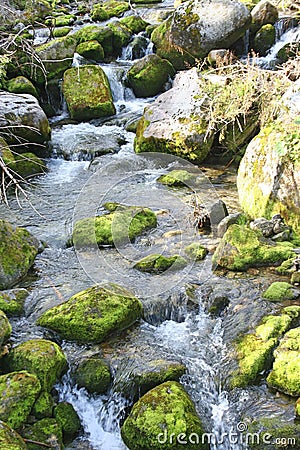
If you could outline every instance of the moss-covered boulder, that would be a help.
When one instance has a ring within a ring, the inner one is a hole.
[[[150,97],[155,95],[162,91],[166,82],[175,75],[175,69],[169,61],[154,54],[150,54],[142,58],[135,63],[133,65],[127,73],[127,81],[137,97]]]
[[[108,20],[109,19],[109,15],[102,5],[102,3],[98,3],[94,5],[91,12],[91,16],[94,21],[99,21],[99,22]]]
[[[3,220],[0,220],[0,289],[6,289],[14,285],[18,281],[25,276],[29,269],[32,265],[36,256],[37,256],[39,248],[39,241],[24,228],[13,228],[11,224]]]
[[[273,301],[280,301],[289,300],[297,298],[300,294],[300,292],[298,292],[294,289],[292,285],[286,282],[273,282],[267,289],[263,294],[262,297],[268,300]]]
[[[19,372],[15,372],[3,375],[0,376],[0,393],[1,397],[0,412],[0,419],[13,428],[17,429],[26,422],[33,405],[39,394],[41,389],[40,382],[36,376],[24,371]]]
[[[17,289],[13,289],[5,291],[0,291],[0,308],[6,315],[11,316],[18,316],[22,314],[24,309],[24,304],[25,300],[29,293],[26,289],[21,288]]]
[[[37,98],[38,98],[38,94],[35,87],[34,86],[30,80],[23,76],[18,76],[18,77],[11,79],[7,82],[7,88],[8,92],[19,94],[30,94]]]
[[[103,61],[104,57],[104,51],[102,46],[97,40],[93,40],[91,41],[83,42],[76,47],[76,52],[80,55],[87,59],[93,60],[99,62],[99,61]]]
[[[33,406],[31,413],[36,419],[42,419],[48,417],[52,417],[53,413],[54,405],[55,405],[54,400],[52,396],[49,392],[45,391],[42,391]]]
[[[267,382],[269,386],[291,396],[299,397],[300,393],[300,379],[299,375],[300,371],[300,326],[287,332],[274,353],[275,359],[272,370],[267,378]]]
[[[65,27],[73,24],[76,19],[76,16],[72,14],[65,14],[63,15],[57,16],[48,20],[51,20],[51,23],[48,25],[51,25],[57,27]],[[48,24],[47,21],[46,20],[46,24]]]
[[[36,322],[40,325],[58,332],[63,338],[84,343],[98,343],[103,341],[111,334],[122,330],[130,326],[141,317],[142,311],[142,306],[139,300],[128,291],[120,286],[110,284],[102,286],[97,285],[84,291],[80,292],[72,297],[66,302],[45,312]]]
[[[165,185],[172,187],[184,187],[189,186],[195,182],[195,175],[185,170],[179,169],[175,169],[177,170],[173,170],[166,174],[159,177],[157,181]]]
[[[179,255],[166,256],[159,254],[151,254],[141,259],[134,264],[134,268],[142,272],[157,274],[165,272],[167,270],[179,270],[183,268],[187,265],[187,261]]]
[[[263,238],[260,232],[253,230],[244,225],[233,224],[227,230],[219,244],[213,256],[213,263],[230,270],[244,271],[251,267],[267,265],[278,265],[283,261],[293,256],[292,245],[285,245],[281,243],[276,244]]]
[[[74,379],[76,383],[79,387],[84,387],[91,393],[104,394],[108,389],[110,385],[111,381],[111,376],[109,366],[100,358],[94,356],[81,361],[74,372]]]
[[[67,103],[68,108],[70,112],[71,118],[80,121],[85,121],[96,118],[109,116],[115,114],[115,108],[113,102],[110,86],[106,75],[100,66],[91,65],[88,65],[77,68],[71,68],[65,72],[63,81],[62,90]]]
[[[47,167],[44,161],[33,153],[25,153],[19,154],[14,156],[14,162],[8,166],[24,179],[34,176],[41,175],[47,172]]]
[[[265,56],[270,48],[274,45],[276,37],[276,33],[275,28],[273,25],[269,24],[262,26],[258,32],[256,34],[254,38],[253,47],[254,51],[258,53],[261,56]]]
[[[35,374],[38,378],[44,391],[50,391],[54,384],[67,369],[67,363],[65,355],[59,346],[55,343],[51,341],[43,339],[33,339],[25,342],[13,348],[5,359],[5,363],[9,370],[14,371],[26,370],[31,373]]]
[[[57,404],[54,410],[54,416],[56,420],[61,426],[63,432],[64,442],[68,442],[74,439],[79,430],[81,426],[79,417],[74,408],[70,403],[66,402],[61,402]]]
[[[129,3],[125,1],[110,0],[100,2],[93,6],[91,13],[91,17],[95,20],[100,21],[106,20],[113,17],[120,17],[126,11],[130,8]]]
[[[188,257],[195,261],[199,261],[204,259],[208,252],[208,250],[199,243],[195,242],[187,246],[184,250]]]
[[[45,418],[29,426],[22,430],[22,436],[30,441],[41,442],[47,445],[51,448],[54,441],[58,448],[63,448],[63,437],[62,428],[56,419],[52,418]],[[41,447],[40,445],[32,443],[28,443],[28,450],[39,450],[46,447]]]
[[[252,19],[251,28],[250,28],[253,34],[262,27],[269,24],[274,25],[278,18],[279,13],[277,7],[273,3],[268,0],[261,0],[251,9],[251,15]]]
[[[298,398],[295,404],[295,413],[297,418],[300,418],[300,398]]]
[[[69,34],[72,29],[72,27],[71,27],[65,26],[67,27],[62,27],[54,28],[53,33],[53,37],[56,38],[60,38],[65,36]]]
[[[120,20],[120,23],[124,25],[130,30],[132,34],[137,34],[145,30],[146,28],[149,24],[139,16],[137,15],[131,15]]]
[[[125,443],[131,450],[150,449],[158,450],[163,449],[175,449],[181,446],[176,440],[177,436],[182,436],[182,432],[188,437],[192,435],[199,436],[199,444],[197,444],[197,449],[208,449],[208,444],[201,444],[201,437],[203,433],[202,423],[196,413],[195,406],[188,395],[180,384],[174,381],[168,381],[154,388],[144,395],[133,407],[130,414],[124,423],[121,429],[121,435]],[[195,447],[195,442],[192,444],[187,438],[187,443],[184,447],[189,450]]]
[[[28,448],[25,443],[21,436],[4,422],[0,420],[0,448],[7,450],[27,450]]]
[[[12,328],[8,319],[5,313],[1,310],[0,311],[0,347],[8,340],[11,334],[12,330]]]
[[[113,246],[132,241],[138,236],[148,229],[155,228],[157,224],[157,219],[155,214],[151,209],[135,206],[130,207],[119,205],[114,212],[101,216],[97,216],[93,218],[82,219],[75,223],[72,238],[73,243],[76,248],[101,246],[105,246],[109,245]]]
[[[118,21],[114,21],[110,23],[109,22],[108,27],[112,30],[113,34],[113,53],[116,55],[120,54],[122,47],[126,46],[129,42],[130,42],[132,33],[131,32],[126,26],[126,25]]]
[[[266,316],[255,330],[255,333],[245,335],[238,340],[235,347],[238,361],[238,369],[232,375],[230,383],[232,387],[244,387],[255,382],[259,374],[270,368],[273,358],[273,351],[282,335],[289,329],[293,321],[293,312],[289,313],[288,311],[279,316]],[[297,313],[299,317],[299,309]]]
[[[251,445],[251,450],[277,450],[284,449],[288,450],[297,449],[300,436],[300,423],[297,421],[293,421],[284,414],[282,416],[276,417],[263,417],[259,416],[252,419],[247,429],[247,435],[252,436]],[[262,437],[262,439],[258,439],[255,437]]]
[[[77,31],[74,35],[79,44],[80,43],[95,40],[99,42],[102,46],[106,57],[113,54],[113,31],[107,26],[88,25],[83,27]]]

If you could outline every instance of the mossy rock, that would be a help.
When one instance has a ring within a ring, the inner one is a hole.
[[[130,41],[131,39],[131,32],[125,25],[118,21],[115,21],[108,24],[108,27],[112,30],[113,34],[113,51],[115,55],[116,55],[120,54],[122,47],[126,46]]]
[[[113,55],[113,31],[107,26],[103,26],[89,25],[84,27],[83,27],[74,34],[75,37],[79,43],[95,40],[99,42],[102,46],[106,57]]]
[[[17,429],[25,423],[29,415],[33,405],[39,395],[41,388],[40,382],[36,376],[25,371],[15,372],[6,374],[0,376],[0,392],[1,396],[0,413],[0,419],[7,423],[10,427]]]
[[[12,328],[8,319],[5,313],[1,310],[0,311],[0,347],[9,339],[12,331]]]
[[[262,295],[262,297],[268,300],[273,301],[281,301],[293,299],[298,297],[298,295],[299,294],[295,293],[295,290],[292,285],[286,282],[273,282]]]
[[[185,170],[180,169],[178,170],[173,170],[166,174],[159,177],[157,181],[165,185],[172,187],[189,187],[191,183],[194,183],[195,179],[195,175]]]
[[[63,448],[63,435],[61,426],[56,419],[52,418],[45,418],[31,425],[26,427],[22,432],[22,436],[27,439],[33,441],[37,442],[41,442],[50,446],[54,441],[59,448]],[[40,450],[46,447],[42,447],[39,445],[28,442],[27,446],[29,450]]]
[[[21,288],[17,289],[14,289],[6,291],[0,291],[0,308],[6,315],[11,316],[19,316],[23,313],[24,309],[24,304],[25,300],[29,293],[26,289]]]
[[[261,324],[257,327],[254,334],[247,334],[238,340],[235,347],[236,349],[239,367],[233,374],[230,383],[231,387],[244,387],[255,382],[260,373],[270,368],[273,358],[273,351],[282,335],[289,329],[292,323],[293,319],[290,314],[285,313],[279,316],[267,316],[263,319]]]
[[[102,46],[97,40],[94,40],[90,41],[84,42],[78,45],[76,49],[76,52],[85,58],[88,59],[96,61],[103,61],[104,57],[104,51]]]
[[[291,396],[296,397],[300,397],[300,379],[299,375],[300,371],[300,326],[287,332],[274,353],[275,359],[272,370],[267,378],[267,382],[269,386]]]
[[[83,387],[87,389],[91,393],[103,394],[107,392],[111,382],[111,376],[109,366],[101,358],[97,357],[92,357],[84,360],[80,362],[74,373],[74,379],[76,383],[80,388]]]
[[[121,436],[127,446],[132,450],[149,449],[158,450],[179,449],[182,445],[177,442],[176,439],[172,440],[172,436],[178,437],[180,433],[184,433],[187,437],[194,433],[200,437],[200,442],[196,447],[200,450],[208,449],[208,444],[201,444],[201,437],[203,433],[203,429],[202,424],[196,413],[195,406],[188,395],[180,384],[174,381],[168,381],[152,389],[142,397],[134,405],[129,416],[125,421],[121,429]],[[185,445],[186,450],[190,450],[196,446],[189,442]]]
[[[295,404],[295,413],[297,418],[300,418],[300,399],[299,397]]]
[[[247,430],[247,434],[250,438],[249,443],[251,446],[251,450],[278,450],[283,449],[290,450],[298,448],[298,443],[300,440],[300,423],[297,421],[293,421],[283,416],[281,417],[259,417],[254,419],[249,425]]]
[[[254,38],[253,48],[255,52],[259,53],[260,56],[265,56],[270,48],[275,44],[276,36],[276,31],[274,25],[269,24],[263,25],[256,34]]]
[[[175,69],[169,61],[161,58],[155,54],[151,54],[144,57],[134,63],[127,73],[127,81],[137,97],[150,97],[155,95],[162,91],[165,84],[169,79],[175,75]]]
[[[52,396],[49,392],[45,391],[42,391],[41,393],[34,404],[31,412],[33,416],[37,419],[42,419],[48,417],[52,417],[54,406],[55,405],[54,400]]]
[[[122,16],[124,12],[128,10],[130,7],[129,3],[125,1],[121,1],[109,0],[102,3],[102,7],[104,8],[108,15],[108,18],[117,17],[118,17]]]
[[[294,264],[294,259],[296,258],[292,257],[294,258],[290,258],[282,262],[282,264],[278,267],[276,268],[276,272],[279,274],[283,275],[287,275],[291,273],[292,272],[292,268]]]
[[[283,243],[273,244],[272,241],[266,241],[258,231],[252,230],[246,226],[233,224],[227,230],[219,244],[213,256],[213,263],[230,270],[245,271],[250,267],[254,267],[268,265],[277,265],[290,258],[293,257],[292,245]]]
[[[289,59],[296,58],[297,55],[299,51],[300,47],[299,43],[289,43],[284,46],[278,51],[277,56],[278,61],[282,64],[288,61]]]
[[[25,276],[32,265],[36,256],[37,256],[39,248],[39,241],[24,228],[13,228],[11,224],[3,220],[0,220],[0,289],[8,289]]]
[[[59,346],[55,343],[51,341],[43,339],[33,339],[20,344],[12,349],[6,358],[5,362],[9,370],[14,371],[25,370],[36,375],[40,382],[43,390],[50,391],[54,384],[67,369],[67,363],[65,355]]]
[[[41,175],[47,172],[47,168],[45,162],[39,157],[32,153],[24,153],[20,154],[14,156],[14,163],[8,166],[13,169],[18,175],[25,179],[34,176]]]
[[[35,87],[34,86],[30,80],[23,76],[18,76],[18,77],[11,79],[7,82],[7,88],[8,92],[19,94],[30,94],[37,98],[38,98],[38,94]]]
[[[192,243],[186,247],[185,248],[184,250],[188,257],[195,261],[199,261],[204,259],[208,252],[208,250],[200,244],[196,242],[194,243]]]
[[[93,118],[105,117],[112,115],[116,112],[113,101],[110,86],[106,75],[100,66],[88,65],[77,68],[72,68],[66,71],[64,74],[62,89],[72,119],[80,121],[87,121]]]
[[[92,10],[91,13],[91,18],[95,21],[105,21],[109,19],[109,15],[101,3],[98,3],[94,5]]]
[[[49,25],[53,25],[56,27],[66,27],[72,25],[76,19],[76,16],[72,14],[68,14],[64,15],[58,16],[52,19],[48,19],[52,21],[52,23],[49,23]],[[48,24],[47,21],[46,20],[46,25]]]
[[[139,300],[128,291],[120,286],[110,284],[103,286],[98,285],[78,293],[72,297],[66,302],[47,311],[38,319],[37,324],[58,332],[63,338],[83,343],[99,343],[106,339],[110,334],[120,331],[130,326],[141,317],[142,311],[142,306]]]
[[[4,422],[0,420],[0,448],[4,450],[28,450],[28,448],[25,443],[21,436]]]
[[[54,416],[56,420],[61,426],[63,433],[64,438],[64,442],[68,442],[74,439],[78,432],[81,426],[81,423],[78,415],[74,408],[70,403],[66,402],[61,402],[57,404],[54,410]]]
[[[130,241],[141,234],[148,229],[155,228],[157,224],[157,219],[155,214],[151,209],[135,206],[130,207],[119,205],[115,211],[105,215],[92,218],[82,219],[75,223],[72,239],[76,248],[92,247],[97,246],[118,245]]]
[[[293,273],[292,272],[291,280],[291,284],[298,285],[300,284],[300,272],[298,271]]]
[[[53,36],[54,38],[58,38],[63,37],[69,34],[72,29],[72,27],[69,27],[68,26],[64,27],[54,28],[53,32]]]
[[[132,34],[137,34],[145,30],[148,25],[149,24],[140,17],[141,16],[135,15],[131,15],[120,20],[120,23],[124,25],[130,30]]]
[[[164,256],[160,254],[151,254],[141,259],[134,264],[134,268],[142,272],[157,274],[163,273],[167,270],[179,270],[183,268],[187,265],[187,261],[182,257],[180,255]]]

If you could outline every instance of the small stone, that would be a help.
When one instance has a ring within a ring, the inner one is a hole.
[[[237,223],[242,216],[242,214],[240,213],[232,213],[234,214],[230,214],[223,218],[218,225],[217,232],[218,237],[223,237],[223,236],[229,227],[229,226],[234,224]]]
[[[258,218],[256,219],[250,223],[250,227],[252,230],[256,230],[261,232],[264,237],[271,237],[273,234],[273,222],[264,218]]]

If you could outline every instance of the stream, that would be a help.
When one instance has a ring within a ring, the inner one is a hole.
[[[35,320],[46,310],[65,301],[72,295],[97,283],[112,281],[128,288],[141,299],[144,307],[144,320],[102,345],[86,346],[60,341],[71,367],[82,356],[101,352],[110,362],[114,377],[113,385],[107,395],[91,395],[83,388],[79,389],[73,382],[71,373],[66,374],[56,388],[60,399],[72,403],[82,422],[84,432],[66,449],[95,450],[122,450],[126,448],[120,437],[120,426],[133,402],[130,392],[130,375],[146,361],[161,359],[180,362],[187,366],[187,373],[181,378],[181,382],[193,400],[207,430],[211,450],[243,450],[251,448],[246,438],[247,424],[245,418],[284,416],[293,419],[293,403],[288,398],[270,393],[264,382],[246,389],[226,390],[226,378],[229,372],[231,344],[239,333],[248,331],[261,318],[276,307],[261,299],[260,294],[263,288],[278,277],[268,270],[236,275],[230,278],[216,272],[211,263],[211,251],[201,263],[191,263],[184,269],[159,275],[141,273],[133,269],[133,262],[150,253],[183,253],[185,246],[192,242],[199,242],[213,251],[218,241],[214,233],[201,234],[195,230],[193,222],[193,204],[195,192],[190,189],[169,189],[156,181],[158,177],[175,168],[188,168],[198,175],[197,195],[206,206],[222,198],[231,213],[239,211],[234,167],[208,166],[198,167],[170,155],[152,154],[135,154],[133,150],[134,134],[125,130],[124,124],[141,116],[143,109],[153,99],[136,99],[129,88],[123,87],[124,75],[132,63],[128,47],[117,62],[101,65],[109,79],[117,112],[113,118],[76,124],[65,122],[68,115],[65,105],[52,120],[52,157],[47,161],[48,173],[32,180],[26,188],[30,201],[20,199],[20,208],[15,198],[10,198],[10,208],[0,207],[0,217],[18,226],[23,226],[48,245],[36,259],[33,270],[20,285],[29,289],[30,294],[26,301],[24,317],[12,320],[12,342],[16,344],[34,338],[58,339],[50,333],[35,325]],[[103,212],[102,204],[109,201],[150,207],[157,212],[158,227],[123,247],[87,250],[67,248],[66,243],[76,220]],[[217,317],[210,315],[207,310],[213,298],[219,295],[228,298],[228,307]],[[77,55],[74,65],[83,63]],[[147,45],[144,52],[151,52],[152,48]],[[124,387],[128,386],[128,395],[124,396]],[[117,388],[123,385],[123,393]]]

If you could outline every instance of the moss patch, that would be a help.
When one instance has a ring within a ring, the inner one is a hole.
[[[88,59],[90,59],[96,61],[103,61],[104,57],[104,51],[102,46],[98,41],[94,40],[91,41],[85,42],[84,42],[78,45],[76,49],[76,52],[82,56]]]
[[[152,254],[143,258],[134,264],[134,268],[142,272],[145,272],[157,274],[162,273],[169,269],[172,270],[179,270],[183,268],[187,265],[187,261],[179,255],[168,256],[164,256],[160,254]]]
[[[102,26],[91,25],[83,27],[74,34],[79,44],[80,43],[95,40],[99,42],[102,46],[106,57],[113,54],[113,33],[111,29],[106,26]]]
[[[0,448],[7,450],[27,450],[27,447],[25,443],[19,434],[17,433],[4,422],[0,420]]]
[[[47,172],[47,167],[43,160],[38,157],[32,153],[24,153],[15,155],[13,163],[8,166],[24,179],[34,176],[43,174]]]
[[[54,440],[57,444],[61,449],[63,442],[63,437],[61,425],[57,421],[56,419],[50,418],[45,418],[25,428],[22,432],[22,436],[27,439],[34,441],[39,442],[50,445]],[[28,443],[28,450],[41,450],[41,446],[37,444]]]
[[[273,282],[269,288],[263,293],[262,297],[266,299],[272,301],[282,301],[295,298],[294,297],[294,295],[292,291],[293,287],[291,284],[284,282]]]
[[[71,404],[67,402],[61,402],[54,408],[54,416],[56,420],[60,425],[62,429],[65,443],[71,440],[75,437],[79,430],[81,426],[80,420],[78,415]]]
[[[192,243],[185,248],[184,250],[188,257],[195,261],[199,261],[204,259],[208,252],[209,251],[200,244],[195,242],[196,243]]]
[[[145,30],[148,25],[149,24],[145,21],[139,16],[135,15],[131,15],[120,20],[120,23],[125,25],[131,32],[133,34],[137,34]]]
[[[7,88],[8,92],[10,92],[18,94],[30,94],[38,98],[38,94],[35,87],[34,86],[31,82],[30,80],[29,80],[23,76],[18,76],[18,77],[11,79],[7,82]]]
[[[189,184],[195,180],[195,175],[194,175],[189,172],[185,170],[172,170],[172,171],[166,174],[159,177],[157,181],[165,185],[172,187],[186,187],[191,185]]]
[[[29,293],[26,289],[20,289],[14,289],[7,291],[0,291],[0,308],[3,312],[9,316],[15,316],[13,315],[20,316],[23,312],[24,304],[25,300]]]
[[[34,404],[32,409],[32,413],[35,417],[37,419],[42,419],[48,417],[52,417],[53,410],[54,406],[54,400],[50,393],[46,391],[43,391],[39,396]]]
[[[9,321],[4,312],[0,310],[0,347],[8,340],[11,334],[12,330],[12,328]]]
[[[102,359],[95,357],[91,357],[81,362],[75,371],[74,375],[74,379],[76,383],[79,387],[84,387],[91,393],[104,394],[108,389],[110,385],[111,381],[111,376],[109,367]]]

